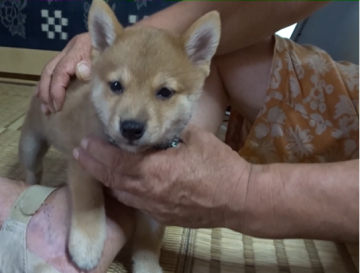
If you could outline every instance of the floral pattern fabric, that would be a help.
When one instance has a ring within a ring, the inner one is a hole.
[[[265,102],[254,124],[250,124],[237,113],[232,111],[225,141],[244,158],[250,162],[260,164],[280,162],[287,162],[291,163],[302,162],[310,163],[319,162],[331,162],[342,161],[359,158],[359,66],[346,62],[336,62],[324,51],[314,46],[297,44],[290,40],[275,35],[275,44],[272,68],[270,74]]]

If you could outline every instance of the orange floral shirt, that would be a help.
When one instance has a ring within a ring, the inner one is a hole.
[[[231,112],[226,138],[226,142],[244,158],[250,162],[260,164],[280,162],[334,162],[359,158],[359,66],[346,62],[336,62],[324,51],[314,46],[306,45],[299,45],[290,40],[275,35],[275,45],[273,63],[268,84],[266,100],[254,124],[250,124],[234,111]]]

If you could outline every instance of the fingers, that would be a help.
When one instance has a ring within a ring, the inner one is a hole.
[[[42,73],[40,83],[39,81],[38,89],[35,93],[41,100],[43,104],[42,109],[45,113],[47,109],[54,113],[61,110],[65,99],[66,91],[72,76],[76,75],[79,79],[84,81],[90,79],[91,69],[90,70],[91,64],[90,58],[91,50],[91,43],[88,33],[76,36],[72,39],[61,53],[58,55],[46,65]]]
[[[44,115],[49,115],[50,113],[50,109],[45,105],[47,104],[41,103],[41,110]],[[39,98],[40,96],[40,81],[36,86],[34,94],[35,97]]]
[[[106,166],[110,167],[114,166],[114,162],[119,162],[118,158],[122,156],[119,152],[119,149],[104,141],[93,138],[86,138],[88,139],[83,139],[81,142],[81,147],[88,153],[95,158],[100,162]]]
[[[87,78],[90,76],[85,73],[90,74],[90,60],[82,60],[80,56],[73,56],[79,52],[74,51],[74,55],[70,53],[61,59],[57,65],[54,69],[50,86],[49,95],[50,93],[50,105],[53,105],[55,111],[59,111],[62,109],[66,94],[66,89],[68,86],[71,78],[76,72],[79,62],[80,66],[81,72],[78,71],[78,74],[81,73],[84,75],[79,77],[83,78]],[[87,69],[82,68],[85,66]]]
[[[107,187],[118,190],[126,191],[130,193],[134,193],[138,191],[138,185],[133,179],[114,169],[105,165],[101,162],[95,158],[85,150],[82,148],[76,148],[73,152],[74,157],[80,165],[82,167],[92,176],[97,180],[103,183]],[[128,202],[123,204],[128,205]]]
[[[77,64],[75,74],[78,79],[82,81],[86,81],[90,79],[91,74],[90,61],[89,59],[81,61]]]
[[[103,182],[106,186],[111,187],[113,183],[113,179],[108,167],[91,156],[81,148],[77,148],[73,150],[73,155],[80,165],[82,167],[87,170],[91,176],[92,176],[99,181]]]
[[[185,145],[188,144],[193,141],[194,137],[195,139],[201,131],[202,130],[198,127],[194,125],[190,124],[188,124],[185,128],[181,134],[181,139],[182,141]]]
[[[50,83],[51,85],[52,75],[53,71],[58,63],[63,57],[66,53],[65,51],[64,51],[59,54],[47,64],[44,68],[42,72],[40,81],[37,87],[37,91],[35,93],[40,99],[42,102],[44,106],[42,106],[42,110],[46,110],[47,109],[51,111],[55,110],[51,108],[50,103]]]
[[[62,109],[64,101],[65,101],[66,89],[68,86],[71,78],[74,74],[80,80],[85,81],[89,79],[91,75],[90,45],[86,45],[89,47],[84,49],[85,45],[77,43],[71,50],[58,64],[55,68],[53,74],[50,90],[51,97],[56,111],[60,111]]]
[[[89,138],[85,139],[81,142],[81,147],[89,154],[107,167],[115,169],[119,172],[125,174],[123,175],[136,176],[138,168],[133,167],[141,165],[141,161],[145,156],[138,154],[130,153],[119,148],[115,147],[108,143],[94,138]]]
[[[61,110],[65,99],[65,95],[66,89],[69,84],[71,77],[75,72],[76,63],[74,63],[74,60],[70,59],[68,55],[58,63],[53,72],[52,78],[49,91],[49,105],[51,105],[56,112]]]
[[[118,200],[120,202],[125,205],[129,207],[135,208],[141,210],[142,210],[147,207],[145,204],[144,200],[135,195],[124,191],[116,190],[111,192],[111,196],[112,196]]]

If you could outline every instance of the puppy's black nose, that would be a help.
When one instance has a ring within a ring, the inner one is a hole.
[[[120,129],[122,136],[131,141],[140,139],[143,135],[145,131],[145,125],[144,123],[133,120],[126,120],[120,123]]]

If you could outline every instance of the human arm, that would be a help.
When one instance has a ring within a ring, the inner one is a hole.
[[[358,240],[359,207],[358,160],[344,162],[321,164],[282,164],[256,165],[248,163],[213,135],[194,126],[184,133],[184,143],[177,148],[145,155],[133,155],[99,141],[91,139],[82,143],[83,147],[76,150],[75,155],[81,165],[106,186],[110,188],[119,201],[129,206],[142,210],[164,224],[196,228],[225,227],[253,236],[265,238],[301,238],[334,240],[350,242]]]
[[[176,32],[181,33],[193,23],[198,18],[208,12],[214,10],[218,10],[222,21],[222,31],[220,43],[218,48],[217,55],[228,53],[255,43],[283,28],[299,21],[305,18],[318,9],[328,3],[323,1],[318,2],[310,1],[303,1],[295,2],[287,1],[283,2],[271,1],[263,2],[241,1],[237,2],[231,1],[184,1],[173,5],[137,23],[139,25],[145,25],[165,29]],[[36,93],[43,103],[43,112],[47,113],[61,110],[65,97],[65,90],[69,83],[71,77],[76,74],[79,79],[84,80],[90,78],[91,68],[90,58],[91,48],[90,38],[88,32],[74,37],[62,52],[48,63],[43,70],[39,84]]]
[[[234,1],[182,1],[163,10],[137,23],[139,25],[149,26],[169,30],[180,34],[184,31],[197,19],[208,12],[215,10],[219,12],[221,20],[221,38],[216,55],[220,55],[244,48],[272,35],[277,31],[300,21],[306,18],[316,11],[331,1]]]
[[[350,242],[359,241],[359,159],[341,162],[305,164],[301,163],[297,164],[277,164],[264,165],[259,173],[254,173],[250,180],[247,198],[246,213],[244,217],[246,231],[254,236],[277,238],[302,238]],[[234,228],[238,229],[235,224]]]

